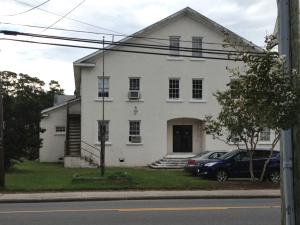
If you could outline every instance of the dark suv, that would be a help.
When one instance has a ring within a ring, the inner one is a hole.
[[[249,165],[250,159],[249,155],[246,150],[233,150],[217,159],[202,161],[198,165],[198,169],[197,171],[198,175],[213,178],[219,181],[225,181],[229,178],[233,178],[236,177],[241,178],[246,177],[250,178]],[[279,181],[280,177],[280,152],[274,149],[270,160],[266,167],[264,179],[268,179],[273,182]],[[256,177],[261,175],[263,168],[264,164],[270,155],[271,151],[267,149],[256,149],[252,159],[253,167],[253,172]]]

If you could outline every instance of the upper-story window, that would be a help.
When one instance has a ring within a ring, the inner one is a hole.
[[[178,37],[170,37],[170,56],[173,57],[179,57],[179,52],[180,42],[180,38]]]
[[[179,99],[179,79],[169,79],[169,99]]]
[[[239,81],[237,80],[231,80],[230,85],[229,83],[231,90],[231,97],[235,99],[238,99],[240,96],[238,92],[237,93],[238,84],[239,86]]]
[[[130,78],[129,81],[129,90],[140,90],[140,78]]]
[[[203,98],[203,80],[201,79],[196,79],[192,80],[192,98],[196,100],[202,100]]]
[[[98,95],[99,99],[101,96],[101,99],[104,95],[104,98],[109,98],[109,78],[104,78],[104,79],[99,77],[98,80]],[[104,81],[104,90],[103,87],[103,79]]]
[[[192,57],[202,57],[202,38],[197,37],[193,37],[192,40]]]

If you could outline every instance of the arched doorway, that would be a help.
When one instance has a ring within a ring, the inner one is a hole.
[[[190,118],[178,118],[172,119],[167,121],[167,154],[180,153],[191,153],[196,154],[201,152],[205,150],[205,132],[203,131],[204,123],[202,120]]]

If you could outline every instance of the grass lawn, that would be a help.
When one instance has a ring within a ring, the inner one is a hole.
[[[34,191],[54,191],[99,190],[124,190],[128,189],[153,190],[160,190],[164,189],[175,190],[210,189],[215,189],[223,183],[202,179],[196,176],[192,176],[184,171],[164,170],[151,170],[147,168],[106,168],[105,173],[109,176],[126,172],[129,179],[96,180],[72,180],[75,173],[82,175],[100,173],[100,169],[67,169],[63,167],[63,164],[47,163],[41,163],[34,161],[23,160],[25,162],[16,164],[14,169],[5,174],[5,187],[0,189],[0,191]]]

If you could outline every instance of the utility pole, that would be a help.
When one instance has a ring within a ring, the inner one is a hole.
[[[280,187],[283,189],[282,194],[282,210],[281,212],[283,220],[282,219],[282,224],[289,225],[295,225],[294,191],[294,187],[293,172],[294,168],[298,169],[293,163],[293,157],[292,134],[292,130],[282,131],[282,137],[281,142],[282,153],[281,158],[283,185]],[[293,3],[299,0],[277,0],[278,9],[279,39],[279,51],[280,55],[285,55],[286,63],[284,64],[285,70],[289,75],[292,70],[291,65],[292,58],[291,37],[291,27],[292,21],[290,12],[292,8]],[[298,26],[298,19],[297,24]]]
[[[104,122],[104,88],[105,88],[104,81],[104,72],[105,74],[104,65],[104,35],[103,38],[103,49],[102,47],[103,55],[103,69],[102,86],[102,98],[103,104],[102,111],[103,109],[102,116],[102,122],[100,126],[100,132],[101,138],[100,136],[101,144],[100,161],[101,176],[104,177],[105,163],[105,138],[106,128]]]
[[[300,73],[300,45],[299,12],[299,0],[291,0],[290,3],[290,41],[291,57],[290,61],[291,69],[296,69],[298,74]],[[294,204],[295,220],[295,224],[300,224],[300,138],[300,125],[298,124],[292,128],[292,135],[293,157],[293,178],[294,184],[293,182],[294,192]],[[299,80],[295,79],[292,79],[292,86],[296,88],[300,86]],[[300,120],[300,113],[298,116],[298,120]]]
[[[0,187],[4,187],[5,183],[4,166],[4,156],[3,139],[3,112],[2,95],[2,91],[1,74],[0,77]]]

